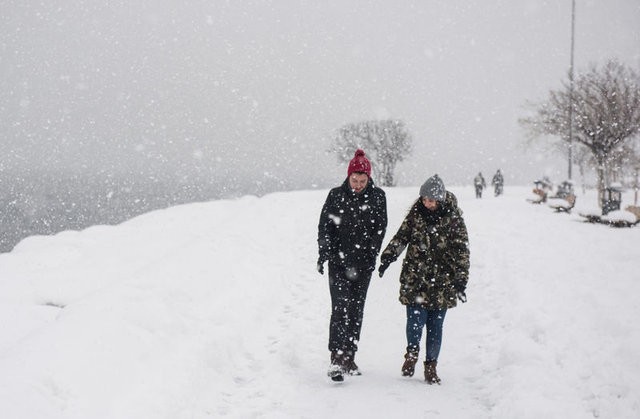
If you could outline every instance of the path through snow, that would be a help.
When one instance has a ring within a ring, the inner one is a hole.
[[[464,211],[470,235],[472,262],[467,302],[448,312],[439,368],[443,386],[425,386],[419,372],[411,379],[399,377],[404,351],[404,307],[397,301],[400,261],[392,265],[382,279],[374,274],[367,302],[358,362],[364,374],[337,385],[326,378],[329,301],[327,278],[315,272],[317,219],[327,191],[305,191],[181,206],[151,213],[114,227],[100,226],[83,231],[26,239],[12,253],[0,256],[0,312],[5,333],[0,336],[0,410],[7,417],[87,418],[324,417],[440,417],[491,418],[640,417],[640,342],[637,274],[640,228],[620,229],[582,223],[576,214],[557,214],[544,206],[527,204],[528,188],[507,188],[505,196],[474,199],[472,188],[453,188]],[[417,194],[417,188],[388,188],[390,224],[384,244],[392,237]]]

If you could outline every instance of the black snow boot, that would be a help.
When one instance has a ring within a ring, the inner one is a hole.
[[[327,374],[333,381],[340,382],[344,381],[344,374],[346,373],[345,364],[345,356],[344,352],[340,351],[331,351],[331,363]]]
[[[347,350],[345,360],[344,358],[345,363],[345,367],[346,373],[352,376],[357,376],[362,375],[361,372],[354,359],[355,357],[355,352],[349,351],[348,352]]]

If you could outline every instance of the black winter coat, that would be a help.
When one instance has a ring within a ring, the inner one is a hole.
[[[319,256],[321,261],[327,261],[331,264],[348,268],[353,267],[373,271],[385,235],[387,224],[386,196],[383,190],[375,186],[371,178],[362,193],[356,193],[350,188],[348,178],[341,186],[331,189],[327,197],[321,213],[318,228],[318,236]]]

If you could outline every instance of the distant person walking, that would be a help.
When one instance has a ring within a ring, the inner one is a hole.
[[[469,272],[469,250],[467,229],[454,194],[446,190],[443,182],[438,175],[433,175],[420,187],[420,196],[412,206],[396,234],[391,240],[382,253],[379,274],[382,278],[385,271],[403,252],[407,248],[400,277],[400,302],[406,306],[406,333],[407,345],[401,372],[403,376],[413,376],[418,358],[422,331],[426,326],[426,355],[424,363],[424,376],[427,383],[437,385],[441,382],[436,369],[442,341],[442,332],[444,320],[447,310],[457,305],[457,299],[466,303],[465,293]]]
[[[329,329],[329,348],[331,364],[327,374],[335,381],[343,381],[343,374],[360,375],[360,371],[354,360],[359,343],[366,297],[370,281],[387,227],[386,197],[383,190],[375,186],[371,176],[371,166],[363,150],[358,149],[348,166],[347,177],[341,186],[331,189],[327,197],[321,212],[318,227],[318,236],[319,258],[317,262],[317,271],[324,274],[324,263],[328,261],[329,286],[332,308]]]
[[[483,190],[486,186],[486,182],[481,172],[479,172],[477,176],[474,179],[474,183],[476,195],[476,198],[481,198]]]
[[[504,179],[502,173],[500,169],[498,169],[492,179],[492,184],[494,187],[495,196],[499,196],[503,193],[503,189]]]

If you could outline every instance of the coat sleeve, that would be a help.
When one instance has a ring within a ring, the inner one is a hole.
[[[383,192],[377,202],[378,212],[376,219],[375,217],[376,223],[375,229],[373,235],[373,246],[374,256],[377,256],[380,251],[384,237],[386,233],[387,223],[388,225],[387,210],[386,196]]]
[[[390,264],[396,260],[402,253],[408,244],[411,236],[411,231],[413,227],[412,216],[411,211],[405,218],[398,231],[388,244],[382,253],[381,258],[382,263]]]
[[[458,210],[451,227],[452,236],[450,244],[451,248],[452,260],[451,262],[453,266],[455,278],[455,281],[465,286],[468,282],[470,262],[470,257],[468,233],[464,220],[460,211]]]
[[[326,199],[321,212],[318,225],[318,242],[319,258],[323,261],[329,260],[337,233],[336,230],[336,222],[340,221],[335,219],[334,211],[333,198],[334,192],[330,191]]]

